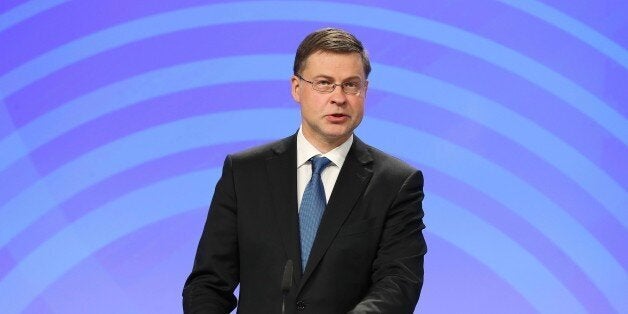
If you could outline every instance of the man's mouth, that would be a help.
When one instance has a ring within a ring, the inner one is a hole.
[[[332,123],[342,123],[346,122],[349,118],[349,116],[348,115],[337,113],[339,114],[331,114],[327,115],[327,120]]]

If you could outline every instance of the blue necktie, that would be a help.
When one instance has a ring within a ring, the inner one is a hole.
[[[305,189],[302,199],[299,212],[299,221],[301,244],[301,252],[302,270],[305,270],[311,249],[324,211],[326,206],[326,200],[324,188],[321,178],[321,173],[326,166],[332,161],[324,157],[315,156],[311,159],[312,167],[312,176]]]

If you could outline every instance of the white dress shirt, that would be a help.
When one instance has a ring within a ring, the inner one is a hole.
[[[300,127],[297,136],[297,187],[298,209],[300,207],[304,191],[312,175],[312,167],[309,159],[315,156],[324,156],[332,162],[321,172],[321,177],[324,187],[326,197],[326,201],[329,201],[330,196],[348,152],[353,142],[353,134],[342,144],[327,153],[323,154],[306,139],[302,132]]]

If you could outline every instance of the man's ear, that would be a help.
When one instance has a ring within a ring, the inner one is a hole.
[[[291,79],[291,93],[294,100],[298,103],[300,103],[300,81],[298,77],[294,75],[293,75]]]

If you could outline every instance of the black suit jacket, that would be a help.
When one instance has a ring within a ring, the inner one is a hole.
[[[422,233],[424,226],[422,220],[423,178],[421,172],[401,161],[363,143],[356,136],[343,165],[327,205],[305,270],[301,270],[296,186],[296,134],[286,139],[226,157],[221,178],[217,184],[203,233],[200,240],[192,272],[186,282],[183,292],[183,305],[185,313],[229,313],[236,305],[236,300],[232,293],[239,282],[240,288],[238,313],[281,313],[282,296],[281,287],[282,276],[287,259],[294,261],[294,275],[293,284],[286,298],[286,313],[413,313],[423,282],[423,262],[426,246]]]

